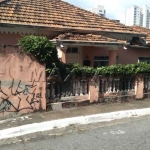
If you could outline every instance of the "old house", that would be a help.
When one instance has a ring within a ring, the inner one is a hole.
[[[0,115],[6,113],[15,112],[27,113],[40,110],[46,110],[46,97],[45,66],[40,64],[36,59],[31,56],[21,52],[16,46],[20,38],[26,35],[40,35],[45,36],[54,42],[56,45],[59,55],[63,62],[68,63],[72,63],[76,62],[82,65],[87,55],[90,62],[90,66],[100,67],[106,65],[112,65],[118,63],[131,63],[137,61],[137,58],[141,57],[145,57],[149,55],[148,46],[144,39],[147,35],[147,33],[140,32],[130,27],[128,27],[116,21],[111,20],[74,6],[61,0],[0,0],[0,77]],[[79,95],[85,93],[81,87],[79,92],[77,85],[75,92]],[[88,86],[87,83],[84,89],[88,95]],[[139,45],[143,45],[138,49]],[[50,95],[53,92],[49,91]]]
[[[55,38],[64,34],[64,38],[60,41],[56,40],[56,44],[61,55],[65,55],[65,57],[62,57],[62,61],[68,63],[77,62],[82,65],[84,60],[87,54],[91,62],[91,66],[111,65],[117,62],[122,63],[131,63],[135,61],[133,60],[131,61],[132,58],[128,58],[129,61],[126,62],[126,53],[129,53],[129,50],[124,52],[123,47],[129,44],[133,37],[144,37],[147,35],[142,33],[137,32],[130,27],[125,26],[117,21],[111,20],[82,9],[60,0],[43,0],[45,1],[37,0],[31,0],[33,1],[25,0],[1,0],[0,3],[0,44],[6,45],[17,44],[19,39],[23,36],[32,34],[37,35],[43,35],[47,37],[51,40]],[[66,50],[64,48],[60,50],[59,46],[63,40]],[[66,38],[66,33],[70,33]],[[67,51],[67,45],[70,48]],[[72,15],[74,17],[72,20]]]
[[[82,34],[68,33],[62,34],[51,41],[57,45],[61,44],[58,46],[59,56],[65,64],[66,63],[77,63],[77,62],[81,65],[83,65],[83,63],[87,56],[91,63],[90,66],[97,67],[106,66],[116,64],[129,64],[137,62],[145,61],[150,62],[150,53],[149,36],[150,30],[142,27],[135,27],[137,26],[131,28],[134,30],[142,34],[143,33],[148,34],[147,38],[146,36],[139,38],[140,37],[135,37],[134,36],[132,40],[117,39],[117,38],[104,35],[86,34]]]

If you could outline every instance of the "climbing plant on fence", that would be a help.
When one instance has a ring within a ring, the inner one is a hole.
[[[139,73],[150,73],[150,64],[149,64],[145,62],[143,62],[139,63],[129,64],[125,65],[121,64],[109,66],[101,67],[97,68],[87,67],[82,67],[78,66],[78,68],[76,65],[75,70],[75,75],[77,76],[81,76],[83,72],[87,75],[89,76],[98,75],[135,75]]]
[[[77,72],[77,75],[80,71],[80,75],[82,71],[84,71],[88,74],[94,75],[92,74],[101,75],[134,75],[140,73],[150,73],[150,64],[149,64],[145,62],[142,62],[140,63],[129,64],[125,65],[121,64],[109,66],[102,67],[96,68],[84,67],[78,68],[76,72]]]

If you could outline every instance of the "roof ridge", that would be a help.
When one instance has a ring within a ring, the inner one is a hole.
[[[20,26],[25,25],[36,26],[59,29],[58,28],[76,30],[92,32],[94,31],[115,32],[121,33],[125,32],[130,34],[134,32],[132,28],[128,27],[123,24],[119,22],[116,22],[112,20],[91,12],[89,11],[73,5],[67,2],[65,2],[61,0],[12,0],[0,0],[0,15],[1,13],[0,22],[1,24],[20,25]]]
[[[69,3],[65,1],[62,2],[66,3],[67,3],[67,4],[75,7],[82,10],[83,11],[90,13],[98,17],[100,17],[106,20],[108,20],[114,23],[119,24],[127,28],[129,27],[124,24],[113,20],[112,20],[101,15],[95,14],[97,13],[91,12],[89,11],[74,5]],[[61,1],[63,0],[59,0]]]

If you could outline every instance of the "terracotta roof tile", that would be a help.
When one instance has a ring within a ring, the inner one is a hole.
[[[132,29],[136,31],[135,32],[143,33],[149,35],[146,37],[146,41],[150,44],[150,29],[139,26],[132,26]]]
[[[113,21],[103,17],[90,12],[74,6],[70,4],[60,0],[0,0],[0,23],[4,23],[15,24],[38,26],[51,27],[64,28],[77,29],[90,30],[94,29],[95,30],[106,31],[119,32],[134,33],[133,29],[122,24],[116,21]]]
[[[101,42],[117,42],[126,43],[126,40],[122,40],[109,37],[102,35],[85,34],[78,34],[68,33],[64,33],[66,34],[61,34],[54,39],[63,40],[78,41],[91,41],[96,42],[94,41]]]

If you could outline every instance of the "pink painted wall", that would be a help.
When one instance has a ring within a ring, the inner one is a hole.
[[[126,64],[128,63],[130,64],[138,61],[138,57],[150,57],[150,49],[138,48],[131,48],[131,47],[126,50],[124,50],[121,46],[117,52],[117,56],[119,57],[119,61],[118,62],[122,64]],[[94,62],[93,63],[94,57],[95,56],[109,56],[109,52],[107,47],[97,47],[87,46],[83,46],[83,62],[85,59],[86,55],[88,55],[90,60],[91,60],[91,66],[93,66]],[[19,34],[12,33],[14,34],[6,33],[0,33],[0,44],[7,45],[8,45],[18,44],[18,40],[24,35]],[[64,54],[66,53],[63,53],[63,57],[62,58],[63,62],[67,62],[66,61]],[[51,38],[49,35],[48,38]]]
[[[150,57],[150,47],[149,49],[139,48],[135,48],[129,47],[127,48],[129,49],[125,50],[122,48],[119,49],[118,53],[119,59],[119,63],[122,64],[131,64],[137,62],[138,62],[138,58],[141,57]]]
[[[102,48],[99,47],[85,46],[83,48],[83,62],[88,54],[89,59],[91,62],[91,66],[95,65],[94,64],[94,56],[109,56],[109,52],[107,47],[100,47]]]
[[[1,44],[6,45],[14,45],[18,44],[18,41],[25,35],[21,34],[17,33],[18,34],[12,33],[0,33],[0,45],[3,45]],[[52,39],[57,36],[52,35],[54,36],[49,36],[51,35],[45,37],[47,37],[47,38]]]
[[[0,33],[0,44],[7,45],[11,45],[16,44],[14,45],[18,44],[18,40],[23,36],[20,34],[14,34],[16,33],[10,34],[4,33]]]
[[[18,47],[10,46],[5,46],[7,47],[0,46],[0,116],[3,115],[15,112],[20,113],[28,113],[40,110],[45,110],[46,108],[46,96],[45,98],[46,92],[46,84],[45,79],[46,81],[45,72],[45,66],[40,64],[36,59],[31,56],[21,52],[21,51]]]
[[[150,57],[150,47],[149,49],[139,48],[135,48],[129,47],[127,48],[129,49],[125,50],[121,47],[120,46],[119,50],[118,50],[116,55],[118,56],[118,63],[123,64],[130,64],[136,62],[138,62],[138,58],[141,57]],[[93,66],[94,62],[94,56],[109,56],[109,51],[107,47],[96,47],[88,46],[84,46],[83,49],[83,59],[84,61],[87,54],[89,57],[90,62],[91,60],[91,66]]]

